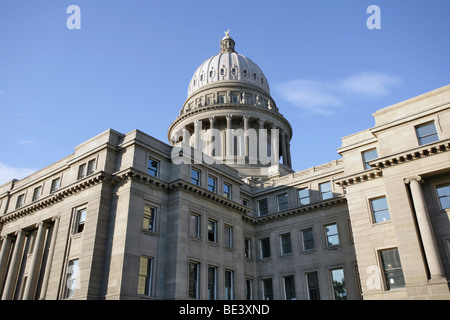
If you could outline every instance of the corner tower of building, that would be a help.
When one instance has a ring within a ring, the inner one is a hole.
[[[184,144],[198,150],[211,157],[216,161],[225,163],[236,169],[242,177],[264,178],[278,174],[283,175],[291,172],[290,142],[292,135],[292,128],[288,121],[283,117],[270,94],[270,89],[267,79],[259,66],[250,59],[235,51],[235,40],[226,32],[220,43],[220,52],[203,62],[196,70],[189,84],[187,98],[178,116],[168,129],[168,138],[172,146]]]

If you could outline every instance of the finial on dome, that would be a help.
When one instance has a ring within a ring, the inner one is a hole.
[[[225,37],[222,38],[220,45],[221,49],[220,53],[229,52],[235,52],[234,46],[235,48],[235,42],[229,34],[230,30],[229,28],[226,32],[225,30]]]

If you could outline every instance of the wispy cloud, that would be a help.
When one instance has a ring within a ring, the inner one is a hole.
[[[274,85],[274,90],[285,100],[289,102],[293,105],[309,113],[326,116],[331,116],[335,114],[337,110],[341,110],[349,101],[356,98],[360,99],[382,97],[388,95],[391,89],[402,84],[401,76],[382,73],[373,73],[368,72],[355,74],[339,79],[332,81],[319,81],[303,79],[299,79],[277,84]]]
[[[16,168],[8,166],[2,163],[0,163],[0,185],[12,180],[13,179],[21,179],[27,176],[36,171],[36,169],[28,168]]]
[[[20,139],[19,142],[19,144],[25,144],[26,145],[34,143],[33,142],[29,140]]]

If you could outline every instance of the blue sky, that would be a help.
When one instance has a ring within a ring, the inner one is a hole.
[[[219,41],[227,29],[236,42],[236,50],[256,62],[266,75],[274,98],[281,112],[291,123],[294,133],[291,143],[294,170],[301,170],[337,159],[342,137],[372,127],[374,123],[372,113],[379,109],[449,84],[450,59],[450,0],[309,0],[305,1],[265,0],[192,1],[116,0],[42,0],[36,1],[0,0],[0,185],[13,177],[21,178],[72,153],[75,146],[110,128],[125,133],[139,129],[167,143],[167,130],[185,101],[189,82],[196,69],[204,60],[219,52]],[[81,29],[69,30],[66,25],[68,7],[74,4],[81,8]],[[365,24],[370,15],[366,11],[371,4],[381,8],[381,29],[369,30]]]

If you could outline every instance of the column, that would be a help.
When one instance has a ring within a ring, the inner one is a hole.
[[[431,278],[430,281],[437,281],[445,279],[444,273],[442,267],[439,256],[438,249],[436,245],[431,223],[428,214],[422,191],[420,184],[421,178],[420,176],[415,176],[417,177],[405,179],[405,183],[410,185],[411,193],[416,215],[418,225],[424,249],[425,256],[427,260]]]
[[[271,136],[271,149],[272,165],[274,164],[278,164],[279,162],[279,135],[280,133],[278,128],[274,125],[272,125]]]
[[[56,242],[57,234],[59,227],[60,217],[58,216],[54,218],[53,217],[54,222],[53,229],[51,237],[51,241],[49,251],[45,268],[45,271],[42,283],[42,286],[39,299],[44,300],[46,296],[46,293],[48,285],[49,278],[55,247]]]
[[[45,233],[48,227],[48,225],[42,222],[37,225],[38,229],[37,234],[34,245],[30,267],[26,284],[23,297],[23,300],[32,300],[35,298],[35,294],[39,272],[41,269],[42,255],[44,247]]]
[[[215,154],[217,152],[214,150],[218,150],[213,146],[217,146],[217,141],[213,141],[214,134],[213,134],[215,119],[214,115],[209,117],[210,124],[209,139],[208,149],[208,153],[210,156],[214,156],[213,152],[213,150]]]
[[[200,120],[195,120],[194,123],[194,149],[196,149],[200,151],[202,151],[201,138],[202,125],[202,121]]]
[[[246,115],[243,116],[244,136],[244,154],[245,158],[248,158],[249,154],[249,139],[247,135],[248,128],[249,124],[249,120],[250,116]]]
[[[190,136],[189,131],[185,128],[187,127],[183,127],[182,131],[183,133],[183,144],[186,144],[188,147],[190,144]]]
[[[280,135],[281,135],[281,144],[282,150],[283,164],[287,166],[288,166],[287,154],[286,141],[286,136],[284,132],[282,131]]]
[[[226,116],[227,123],[226,134],[226,153],[227,158],[233,155],[232,148],[232,114],[231,116],[230,114]]]
[[[4,282],[6,271],[7,266],[8,264],[8,260],[11,249],[12,243],[12,238],[7,235],[2,237],[2,245],[0,253],[0,293]]]
[[[290,144],[288,135],[286,133],[286,141],[287,155],[288,165],[291,169],[292,167],[291,155],[290,148]]]
[[[2,297],[2,300],[9,300],[13,299],[13,296],[16,285],[20,264],[22,257],[25,238],[28,233],[20,229],[17,233],[16,241],[9,269],[7,276],[5,285]]]

